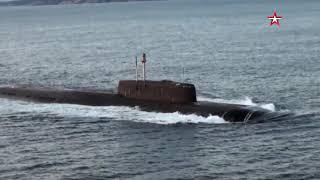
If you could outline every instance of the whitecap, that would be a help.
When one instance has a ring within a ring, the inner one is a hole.
[[[221,103],[226,103],[235,104],[251,106],[258,107],[274,112],[276,111],[275,105],[272,103],[254,103],[252,99],[248,97],[244,97],[244,99],[237,99],[229,100],[216,98],[212,98],[204,97],[201,96],[197,98],[200,101],[216,102]]]

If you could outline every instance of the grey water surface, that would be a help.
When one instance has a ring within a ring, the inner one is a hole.
[[[95,107],[61,104],[43,104],[0,98],[0,179],[189,179],[320,179],[320,0],[301,1],[295,0],[272,1],[254,0],[171,0],[167,1],[47,6],[0,7],[0,85],[21,85],[63,88],[98,89],[114,89],[120,79],[135,79],[134,56],[140,56],[142,52],[147,52],[147,79],[166,79],[195,83],[200,100],[231,102],[255,106],[291,115],[271,118],[259,123],[229,123],[216,116],[204,117],[174,113],[163,113],[141,112],[139,108],[117,107]],[[283,18],[280,27],[270,27],[268,17],[276,10]]]

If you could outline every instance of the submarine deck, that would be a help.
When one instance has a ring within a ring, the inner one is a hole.
[[[149,101],[127,98],[119,94],[115,94],[111,92],[93,91],[83,91],[68,89],[59,89],[39,88],[17,87],[0,87],[0,96],[2,96],[17,99],[28,100],[45,103],[57,103],[74,104],[94,106],[128,106],[133,107],[138,106],[141,110],[145,111],[168,112],[168,113],[175,112],[179,112],[183,114],[194,114],[206,117],[212,115],[217,115],[231,122],[245,121],[248,117],[250,118],[254,118],[265,114],[266,112],[262,110],[252,110],[244,105],[209,102],[172,103],[165,103],[154,101]]]

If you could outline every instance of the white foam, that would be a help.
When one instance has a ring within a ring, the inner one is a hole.
[[[217,102],[224,103],[237,104],[251,106],[259,107],[264,109],[269,110],[273,112],[276,110],[275,107],[276,106],[272,103],[264,104],[258,103],[254,103],[252,99],[248,97],[244,97],[244,99],[227,100],[223,99],[218,99],[203,97],[199,96],[201,97],[196,98],[200,101]]]
[[[138,122],[143,122],[161,124],[191,123],[202,123],[215,124],[228,123],[224,119],[217,116],[207,116],[209,117],[198,116],[194,114],[187,115],[181,114],[177,112],[171,113],[166,113],[148,112],[142,111],[137,107],[134,108],[122,106],[101,106],[97,107],[89,106],[78,105],[64,104],[47,104],[35,103],[19,101],[12,100],[0,99],[0,103],[6,104],[0,108],[2,114],[15,114],[21,112],[40,114],[48,114],[66,117],[102,117],[111,118],[115,120],[126,120]]]

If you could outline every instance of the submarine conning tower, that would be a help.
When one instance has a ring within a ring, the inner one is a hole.
[[[196,90],[194,84],[185,83],[181,83],[167,80],[157,81],[146,80],[146,73],[145,69],[146,59],[146,55],[147,54],[143,53],[141,60],[143,67],[143,80],[138,80],[138,62],[137,57],[135,57],[136,63],[136,80],[123,80],[119,81],[118,88],[118,94],[124,97],[131,99],[156,102],[160,103],[181,104],[193,103],[197,101],[196,96]]]
[[[196,93],[195,86],[192,84],[163,80],[164,81],[149,81],[151,80],[146,81],[124,80],[120,80],[118,87],[118,94],[127,98],[146,101],[150,101],[162,103],[181,104],[192,103],[197,101],[196,97]]]

